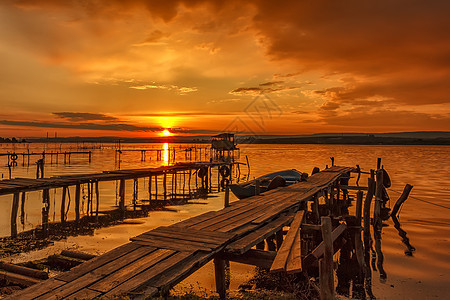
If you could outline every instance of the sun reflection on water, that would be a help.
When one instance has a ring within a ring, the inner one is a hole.
[[[169,163],[169,145],[168,143],[164,143],[163,146],[163,158],[164,166],[167,166]]]

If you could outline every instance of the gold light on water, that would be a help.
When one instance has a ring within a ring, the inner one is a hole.
[[[164,143],[163,146],[163,157],[164,165],[166,165],[166,167],[169,163],[169,145],[168,143]]]

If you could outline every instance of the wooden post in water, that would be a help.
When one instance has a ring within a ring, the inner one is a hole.
[[[150,175],[148,179],[148,189],[149,201],[153,200],[152,199],[152,176]]]
[[[167,175],[166,171],[164,171],[163,176],[163,196],[165,197],[163,197],[166,202],[167,198]]]
[[[80,219],[80,205],[81,189],[80,184],[77,184],[75,190],[75,219],[77,223],[77,225]]]
[[[230,189],[228,183],[225,188],[225,197],[224,206],[225,208],[230,206],[229,199],[229,195]]]
[[[364,248],[365,276],[365,283],[366,291],[368,291],[368,287],[371,291],[371,278],[370,259],[371,241],[370,224],[371,226],[370,214],[371,202],[375,192],[375,183],[374,179],[370,177],[368,180],[368,191],[366,197],[364,201],[363,216],[363,232]]]
[[[21,213],[20,218],[22,226],[23,225],[25,224],[25,207],[26,193],[24,192],[22,192],[21,199]]]
[[[99,186],[98,181],[99,180],[95,181],[95,185],[96,199],[96,212],[95,216],[96,218],[96,222],[98,222],[99,206]]]
[[[327,300],[334,299],[334,275],[333,256],[334,250],[333,252],[332,229],[331,221],[330,217],[321,217],[321,224],[322,236],[325,247],[324,254],[324,258],[319,260],[320,286],[320,300]]]
[[[119,208],[121,216],[123,219],[125,216],[125,179],[120,179],[119,192]]]
[[[42,228],[44,237],[47,237],[48,235],[49,216],[50,204],[50,198],[49,189],[44,189],[43,192],[43,202],[44,206],[42,209]]]
[[[19,198],[20,194],[17,192],[13,194],[12,208],[11,213],[11,237],[13,238],[17,237],[17,217],[19,205]]]
[[[66,200],[67,186],[65,186],[62,188],[62,192],[61,205],[60,212],[61,224],[65,224],[66,219],[65,218],[65,209],[66,203],[65,205]]]
[[[260,182],[257,178],[257,180],[255,180],[255,195],[260,195]]]
[[[226,299],[226,292],[227,288],[226,279],[226,264],[225,260],[217,258],[214,259],[215,274],[216,290],[219,295],[220,299]]]

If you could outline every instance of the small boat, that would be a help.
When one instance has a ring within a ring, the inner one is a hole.
[[[264,175],[253,180],[240,184],[231,184],[230,187],[231,191],[240,199],[242,199],[253,196],[255,195],[256,181],[259,180],[260,189],[260,193],[279,187],[289,185],[306,179],[307,175],[306,173],[302,173],[294,169],[290,169],[276,172]]]

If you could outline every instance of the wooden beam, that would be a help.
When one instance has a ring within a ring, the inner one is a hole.
[[[282,244],[280,249],[277,253],[277,255],[271,267],[270,272],[276,272],[286,270],[286,266],[291,249],[295,240],[296,235],[299,230],[301,224],[303,220],[304,215],[305,211],[298,211],[294,218],[290,228]]]
[[[246,252],[242,254],[233,253],[229,252],[225,252],[218,254],[219,258],[225,259],[230,261],[256,266],[261,268],[270,269],[271,266],[276,256],[277,251],[266,251],[254,249],[251,249]]]
[[[303,263],[306,265],[310,265],[312,264],[323,256],[325,251],[325,245],[323,241],[313,250],[313,251],[304,258]],[[346,224],[343,223],[334,229],[331,235],[332,240],[335,245],[334,246],[338,243],[338,239],[343,233],[347,228]],[[338,247],[334,247],[335,249],[333,250],[337,250]]]
[[[16,236],[17,238],[17,218],[19,206],[19,198],[20,194],[17,192],[13,194],[12,208],[11,211],[11,237],[15,238]]]

